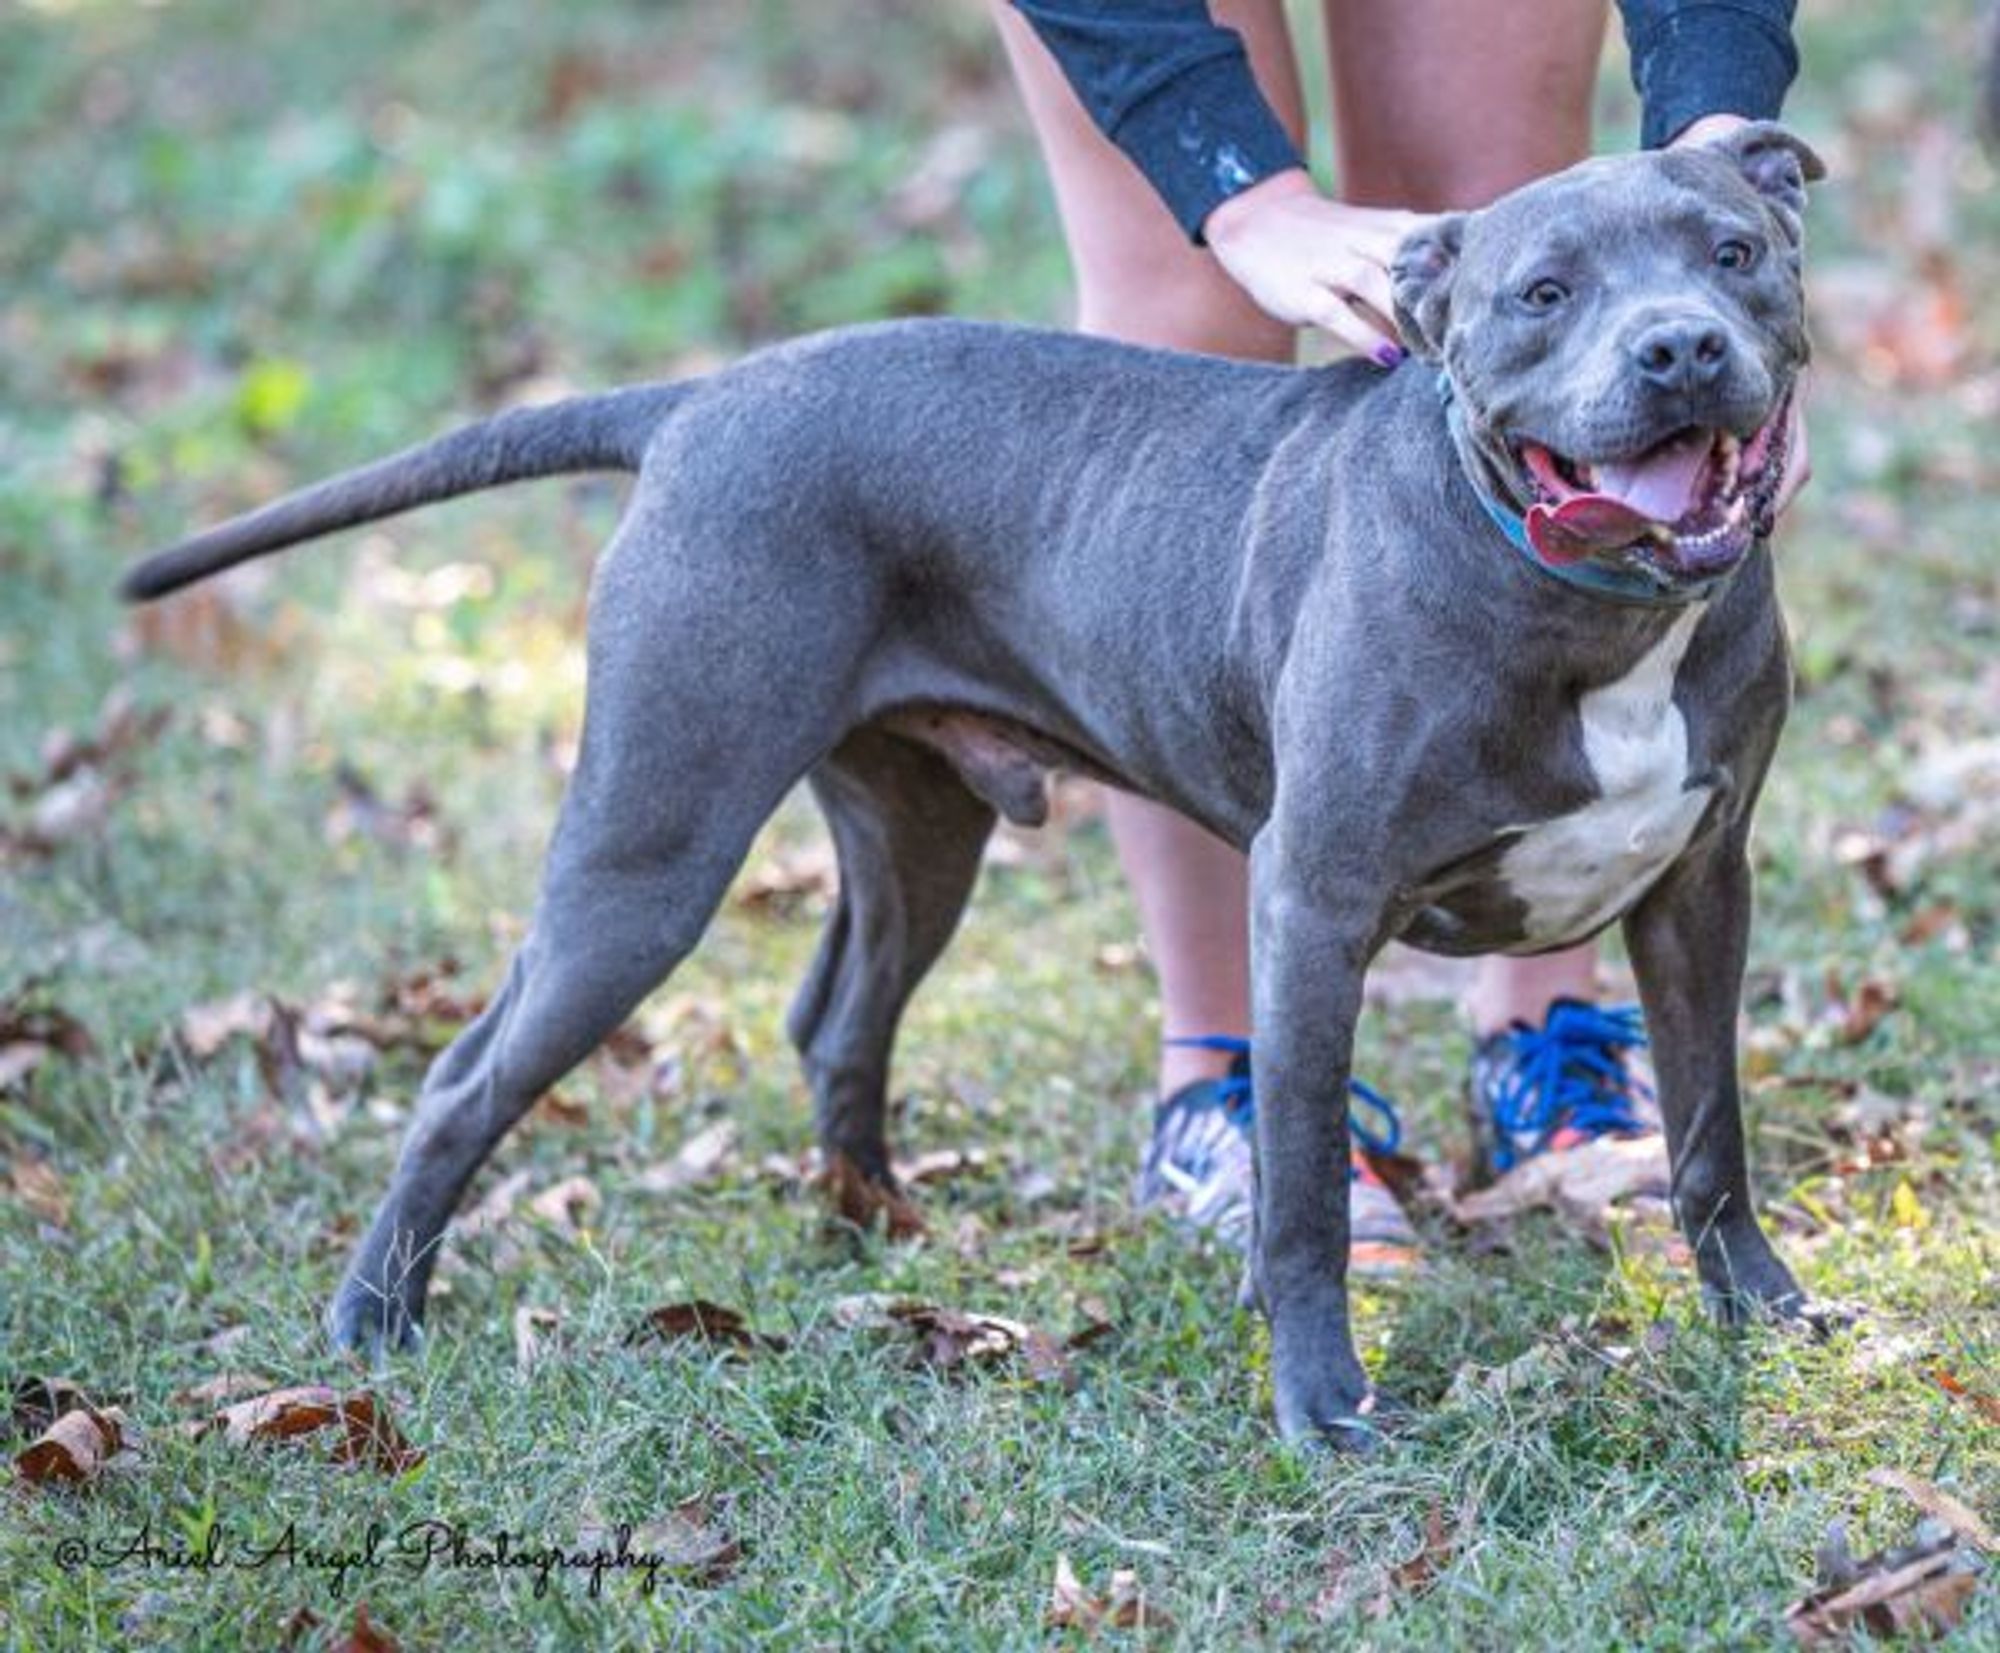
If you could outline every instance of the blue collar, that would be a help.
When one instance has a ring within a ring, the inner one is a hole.
[[[1473,492],[1489,518],[1530,566],[1542,575],[1600,599],[1653,607],[1679,607],[1712,596],[1742,562],[1702,581],[1668,583],[1642,566],[1613,567],[1588,559],[1571,563],[1553,563],[1544,558],[1529,539],[1523,517],[1488,492],[1470,471],[1461,467]],[[1440,370],[1437,387],[1450,425],[1456,430],[1462,421],[1448,377]]]

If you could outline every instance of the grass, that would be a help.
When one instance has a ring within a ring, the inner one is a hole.
[[[1030,146],[975,8],[623,7],[324,8],[34,5],[0,16],[0,220],[0,772],[24,778],[0,825],[33,815],[51,730],[88,731],[114,686],[169,722],[101,766],[117,783],[102,823],[0,863],[0,1004],[61,1008],[93,1037],[0,1093],[0,1341],[5,1373],[69,1376],[138,1425],[141,1450],[86,1493],[8,1491],[0,1505],[0,1647],[270,1647],[306,1606],[325,1647],[359,1600],[407,1646],[1038,1645],[1059,1555],[1097,1596],[1128,1566],[1177,1645],[1775,1647],[1831,1520],[1864,1552],[1908,1537],[1913,1512],[1866,1473],[1899,1466],[1993,1513],[2000,1500],[1996,1432],[1930,1374],[1999,1390],[2000,994],[1990,743],[2000,711],[1990,423],[2000,399],[2000,215],[1991,167],[1962,138],[1970,7],[1808,7],[1799,121],[1837,166],[1813,210],[1822,342],[1813,487],[1781,554],[1801,695],[1763,814],[1749,1053],[1758,1191],[1810,1289],[1872,1306],[1865,1328],[1822,1345],[1709,1328],[1685,1272],[1643,1248],[1608,1255],[1554,1222],[1525,1221],[1497,1253],[1437,1231],[1422,1280],[1360,1296],[1366,1359],[1422,1412],[1409,1441],[1370,1465],[1303,1463],[1271,1439],[1260,1327],[1233,1304],[1233,1267],[1127,1210],[1155,1020],[1102,829],[1078,819],[991,868],[965,933],[910,1017],[896,1089],[904,1151],[978,1147],[973,1168],[925,1193],[936,1238],[920,1248],[830,1231],[818,1205],[764,1166],[805,1146],[805,1099],[777,1024],[815,936],[819,898],[736,905],[642,1021],[668,1071],[652,1087],[598,1064],[514,1136],[474,1196],[525,1170],[529,1194],[583,1174],[600,1200],[578,1223],[524,1218],[453,1245],[428,1360],[399,1365],[384,1393],[427,1461],[399,1478],[181,1436],[182,1390],[231,1370],[289,1383],[361,1381],[317,1343],[313,1318],[388,1167],[422,1054],[387,1051],[360,1093],[276,1093],[247,1041],[194,1063],[161,1036],[188,1007],[252,988],[304,1004],[455,959],[461,994],[492,981],[524,915],[578,715],[581,592],[616,499],[599,484],[554,485],[450,508],[296,560],[181,630],[135,631],[108,592],[136,550],[544,380],[591,384],[693,368],[792,330],[895,312],[1060,317],[1061,249]],[[57,1542],[189,1544],[219,1523],[238,1561],[285,1541],[333,1550],[428,1519],[566,1544],[591,1523],[655,1522],[693,1498],[744,1550],[718,1580],[555,1577],[468,1567],[57,1565]],[[841,1301],[897,1293],[1070,1330],[1108,1318],[1065,1389],[1010,1365],[960,1378],[910,1364],[905,1340],[844,1325]],[[1454,1094],[1466,1047],[1450,1004],[1418,995],[1370,1014],[1364,1056],[1433,1156],[1462,1151]],[[739,1360],[700,1345],[626,1346],[647,1308],[695,1296],[732,1304],[792,1347]],[[643,1176],[719,1119],[742,1135],[713,1187],[653,1194]],[[563,1351],[519,1370],[512,1329],[520,1308],[561,1311]],[[1893,984],[1897,1007],[1847,1043],[1840,1009],[1869,980]],[[2000,1589],[1986,1581],[1956,1643],[2000,1647]],[[810,815],[791,805],[753,866],[812,843]],[[1607,137],[1630,131],[1630,96],[1606,80]],[[1436,1511],[1449,1541],[1397,1582]]]

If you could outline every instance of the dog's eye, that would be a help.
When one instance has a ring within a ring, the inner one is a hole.
[[[1719,267],[1733,271],[1749,270],[1756,262],[1756,250],[1752,244],[1739,238],[1722,241],[1715,249],[1714,260]]]
[[[1569,291],[1562,283],[1551,278],[1544,277],[1531,282],[1520,294],[1521,302],[1532,311],[1545,312],[1555,309],[1569,298]]]

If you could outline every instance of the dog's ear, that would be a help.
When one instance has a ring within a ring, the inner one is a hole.
[[[1806,185],[1826,177],[1825,163],[1812,147],[1777,122],[1761,121],[1746,125],[1707,145],[1732,163],[1744,177],[1784,219],[1795,241],[1807,200]]]
[[[1459,213],[1436,218],[1405,237],[1391,263],[1392,293],[1396,324],[1407,346],[1419,356],[1433,361],[1441,357],[1449,309],[1450,294],[1462,244],[1466,215]]]

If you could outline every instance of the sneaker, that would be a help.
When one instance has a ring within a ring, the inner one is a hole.
[[[1239,1250],[1248,1250],[1254,1193],[1254,1106],[1248,1041],[1215,1037],[1188,1042],[1231,1054],[1228,1075],[1184,1086],[1165,1099],[1156,1110],[1153,1134],[1134,1192],[1140,1207],[1160,1206],[1188,1226],[1211,1234]],[[1353,1102],[1375,1114],[1380,1124],[1371,1127],[1350,1113],[1350,1131],[1357,1143],[1350,1168],[1350,1269],[1363,1275],[1405,1272],[1419,1262],[1418,1239],[1402,1209],[1362,1152],[1394,1153],[1400,1142],[1400,1123],[1391,1102],[1360,1081],[1349,1082]]]
[[[1647,1043],[1638,1006],[1601,1007],[1562,997],[1551,1004],[1540,1029],[1520,1022],[1479,1042],[1471,1064],[1470,1089],[1475,1132],[1493,1173],[1504,1173],[1526,1159],[1608,1137],[1636,1137],[1656,1131],[1652,1088],[1641,1052]]]

